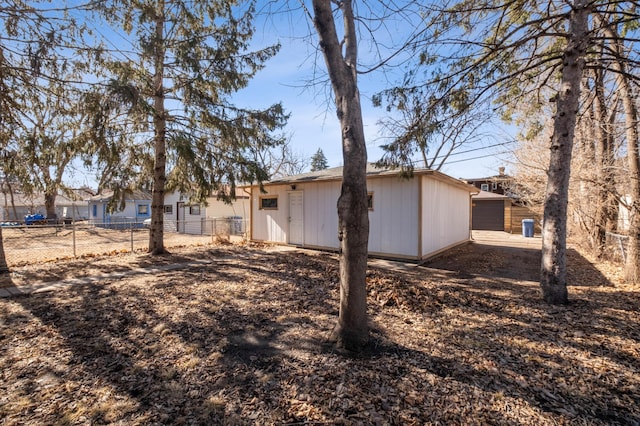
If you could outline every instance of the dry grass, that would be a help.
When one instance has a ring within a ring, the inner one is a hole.
[[[324,342],[334,325],[337,312],[337,261],[333,255],[271,252],[249,247],[225,246],[182,250],[161,262],[212,261],[186,270],[127,276],[69,288],[61,292],[0,300],[0,423],[4,425],[41,424],[487,424],[640,424],[640,319],[637,288],[594,285],[571,287],[572,305],[553,308],[541,303],[536,283],[496,274],[492,277],[424,268],[414,275],[371,270],[368,275],[372,343],[365,354],[354,356],[338,353]],[[80,273],[103,273],[115,268],[131,271],[158,261],[139,255],[37,265],[16,272],[21,280],[58,279]]]

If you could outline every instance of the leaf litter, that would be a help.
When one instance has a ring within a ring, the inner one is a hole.
[[[467,247],[439,261],[441,269],[421,267],[407,272],[370,268],[367,279],[372,342],[362,355],[338,352],[326,341],[335,324],[338,311],[338,264],[336,254],[271,251],[263,246],[226,245],[175,249],[174,254],[158,259],[139,254],[96,257],[89,260],[27,265],[16,272],[18,283],[105,274],[113,269],[134,271],[160,263],[190,263],[189,268],[110,278],[53,292],[0,300],[0,425],[45,424],[257,424],[417,425],[422,424],[604,424],[640,424],[640,315],[638,311],[638,289],[618,283],[613,273],[608,285],[570,286],[571,305],[556,308],[542,303],[537,283],[485,271],[486,253],[472,255]]]

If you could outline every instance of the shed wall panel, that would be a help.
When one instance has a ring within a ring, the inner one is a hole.
[[[369,213],[370,224],[369,251],[376,254],[411,258],[418,258],[469,240],[470,215],[469,191],[423,175],[407,181],[391,175],[390,177],[370,178],[367,183],[369,192],[373,192],[373,209]],[[337,203],[342,183],[338,181],[295,182],[295,190],[303,192],[304,218],[304,246],[334,249],[339,249]],[[262,194],[254,187],[251,199],[252,239],[288,244],[288,193],[292,190],[291,185],[266,185],[267,194]],[[278,210],[259,210],[259,196],[278,195]]]
[[[304,245],[336,249],[340,248],[340,243],[338,239],[338,227],[337,202],[341,189],[341,183],[336,181],[331,182],[319,182],[311,184],[306,184],[298,185],[296,189],[302,189],[304,198]]]
[[[386,178],[370,179],[367,183],[368,191],[373,194],[373,209],[369,211],[370,228],[369,245],[370,252],[414,257],[418,257],[419,230],[418,226],[419,222],[419,178],[413,178],[409,180],[392,177]]]
[[[266,193],[262,193],[256,188],[252,193],[251,207],[253,212],[252,219],[252,238],[256,240],[283,243],[287,243],[287,231],[286,226],[288,225],[287,204],[287,191],[288,187],[283,185],[265,187]],[[270,209],[260,209],[259,204],[260,198],[264,196],[274,196],[278,196],[278,208],[274,210]]]
[[[469,240],[470,214],[470,200],[469,192],[427,177],[422,177],[422,232],[422,258],[445,248]]]

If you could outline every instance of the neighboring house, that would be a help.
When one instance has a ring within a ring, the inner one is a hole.
[[[518,196],[517,185],[513,177],[505,174],[505,168],[500,166],[498,175],[479,178],[461,179],[482,191],[472,197],[472,230],[484,230],[503,231],[513,233],[522,233],[522,219],[535,219],[534,233],[540,232],[539,217],[528,208],[522,205]]]
[[[369,252],[373,256],[408,259],[416,261],[422,260],[470,240],[471,218],[470,194],[475,191],[472,186],[434,170],[415,170],[413,177],[408,179],[400,177],[397,171],[379,169],[370,164],[367,171],[367,186],[369,194],[369,219],[370,223]],[[341,191],[342,167],[338,167],[279,179],[264,183],[264,192],[257,186],[251,186],[251,222],[250,236],[252,240],[294,245],[309,248],[339,250],[337,201]]]
[[[113,197],[113,191],[106,191],[103,193],[87,198],[89,213],[89,223],[102,227],[111,228],[128,228],[135,224],[134,227],[142,227],[144,220],[151,217],[151,194],[145,191],[136,190],[127,194],[124,201],[124,208],[109,213],[108,205]]]
[[[510,185],[513,181],[513,177],[505,174],[505,167],[499,167],[499,174],[494,176],[485,177],[468,179],[461,179],[483,191],[503,195],[509,195]]]
[[[191,234],[211,234],[215,225],[214,219],[227,219],[226,225],[230,219],[235,220],[231,233],[239,233],[243,232],[240,228],[249,211],[248,195],[244,194],[231,204],[227,204],[212,197],[208,198],[206,205],[188,202],[188,196],[177,191],[165,194],[163,223],[165,232],[175,232]],[[144,220],[151,218],[151,205],[152,197],[150,193],[143,191],[134,191],[126,197],[124,209],[109,214],[107,206],[113,195],[113,191],[108,191],[103,194],[88,198],[90,222],[99,226],[110,227],[119,227],[123,223],[127,223],[122,227],[129,227],[132,222],[139,227],[143,226]]]
[[[188,196],[177,191],[165,194],[164,209],[164,226],[166,231],[193,234],[210,234],[215,231],[211,228],[217,224],[213,219],[224,219],[228,221],[230,219],[235,220],[231,233],[241,233],[243,229],[238,229],[248,216],[249,208],[248,194],[238,194],[236,200],[229,204],[223,202],[214,197],[209,197],[206,204],[189,203]]]
[[[29,195],[21,193],[16,193],[10,194],[6,192],[2,194],[2,206],[0,210],[0,221],[5,222],[23,222],[26,215],[39,213],[46,216],[44,198],[44,194],[37,194]],[[76,220],[84,220],[88,219],[89,213],[85,199],[91,194],[85,189],[75,189],[71,197],[60,194],[56,196],[56,203],[55,208],[58,219],[69,218]]]
[[[480,193],[472,195],[472,230],[479,230],[506,231],[511,226],[510,218],[507,214],[511,205],[511,200],[507,196],[495,193],[484,191],[480,191]]]
[[[522,219],[535,219],[534,233],[540,233],[540,226],[539,217],[526,207],[518,205],[515,201],[508,196],[484,191],[480,191],[480,193],[472,195],[472,230],[482,230],[503,231],[513,233],[522,233]]]

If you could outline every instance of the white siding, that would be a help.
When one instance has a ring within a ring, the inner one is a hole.
[[[287,194],[288,186],[281,185],[266,187],[267,193],[260,193],[259,189],[253,187],[251,203],[252,213],[251,223],[252,231],[252,239],[260,241],[265,241],[281,243],[287,243],[288,211],[287,200]],[[275,210],[265,210],[259,209],[259,199],[264,196],[278,196],[278,208]]]
[[[369,253],[378,255],[416,259],[458,243],[467,241],[469,237],[469,220],[470,198],[467,190],[440,181],[428,176],[420,176],[407,180],[392,176],[368,179],[368,192],[373,193],[373,209],[369,213],[370,224]],[[296,182],[294,190],[303,192],[304,218],[304,246],[339,250],[337,204],[341,186],[339,181],[317,182]],[[289,211],[288,193],[292,190],[290,185],[265,186],[267,193],[262,195],[254,186],[251,200],[252,218],[252,240],[288,243]],[[278,196],[278,210],[259,210],[260,196]],[[422,240],[420,234],[422,228]]]
[[[370,228],[369,245],[369,252],[373,253],[414,257],[418,257],[419,227],[419,178],[413,178],[409,180],[396,177],[369,179],[367,183],[368,192],[373,194],[373,210],[369,211]]]
[[[374,210],[369,212],[370,226],[369,251],[373,253],[414,257],[418,256],[418,180],[404,181],[394,177],[370,179],[368,183],[369,191],[374,193]],[[329,182],[296,183],[296,191],[302,191],[304,200],[304,246],[309,246],[333,249],[339,249],[337,203],[342,183],[335,181]],[[278,195],[278,210],[259,210],[259,197],[254,190],[252,205],[253,211],[253,239],[283,243],[288,243],[288,186],[266,186],[268,193],[263,195]]]
[[[164,213],[165,231],[172,232],[178,232],[192,234],[206,234],[212,232],[212,220],[216,218],[225,218],[233,216],[237,216],[245,219],[249,217],[249,200],[246,198],[241,198],[235,201],[231,204],[227,204],[213,197],[207,198],[207,206],[200,204],[200,214],[196,215],[190,214],[190,208],[187,195],[181,196],[180,192],[172,192],[165,195],[164,206],[168,205],[172,206],[172,211],[170,214]],[[179,219],[179,223],[175,222]]]
[[[422,185],[422,253],[423,257],[455,244],[469,240],[470,199],[468,191],[453,186],[428,177],[424,175]]]
[[[322,182],[302,184],[297,186],[298,189],[302,189],[304,194],[304,204],[305,214],[304,225],[305,245],[312,246],[335,249],[339,249],[340,245],[338,237],[338,226],[337,203],[340,194],[341,186],[341,182],[334,181],[332,182]]]
[[[232,204],[228,204],[216,199],[216,197],[211,197],[207,199],[208,204],[206,208],[206,218],[213,218],[241,217],[244,219],[249,219],[249,199],[245,198],[239,198],[232,202]]]
[[[164,213],[163,218],[164,222],[170,222],[174,223],[172,227],[174,228],[174,229],[169,229],[165,223],[165,231],[170,230],[175,232],[175,226],[175,222],[177,218],[177,204],[180,200],[180,192],[171,192],[165,194],[164,201],[164,205],[170,205],[172,210],[170,214]]]
[[[188,234],[203,234],[203,225],[202,221],[205,213],[205,209],[204,206],[200,205],[199,214],[190,214],[191,206],[185,205],[183,209],[184,213],[181,213],[182,220],[184,220],[184,226],[179,230],[182,232]]]
[[[88,205],[89,209],[89,222],[93,224],[102,223],[104,222],[104,218],[103,214],[104,210],[104,204],[100,202],[94,201],[89,201]],[[94,208],[95,210],[95,216],[94,213]]]

